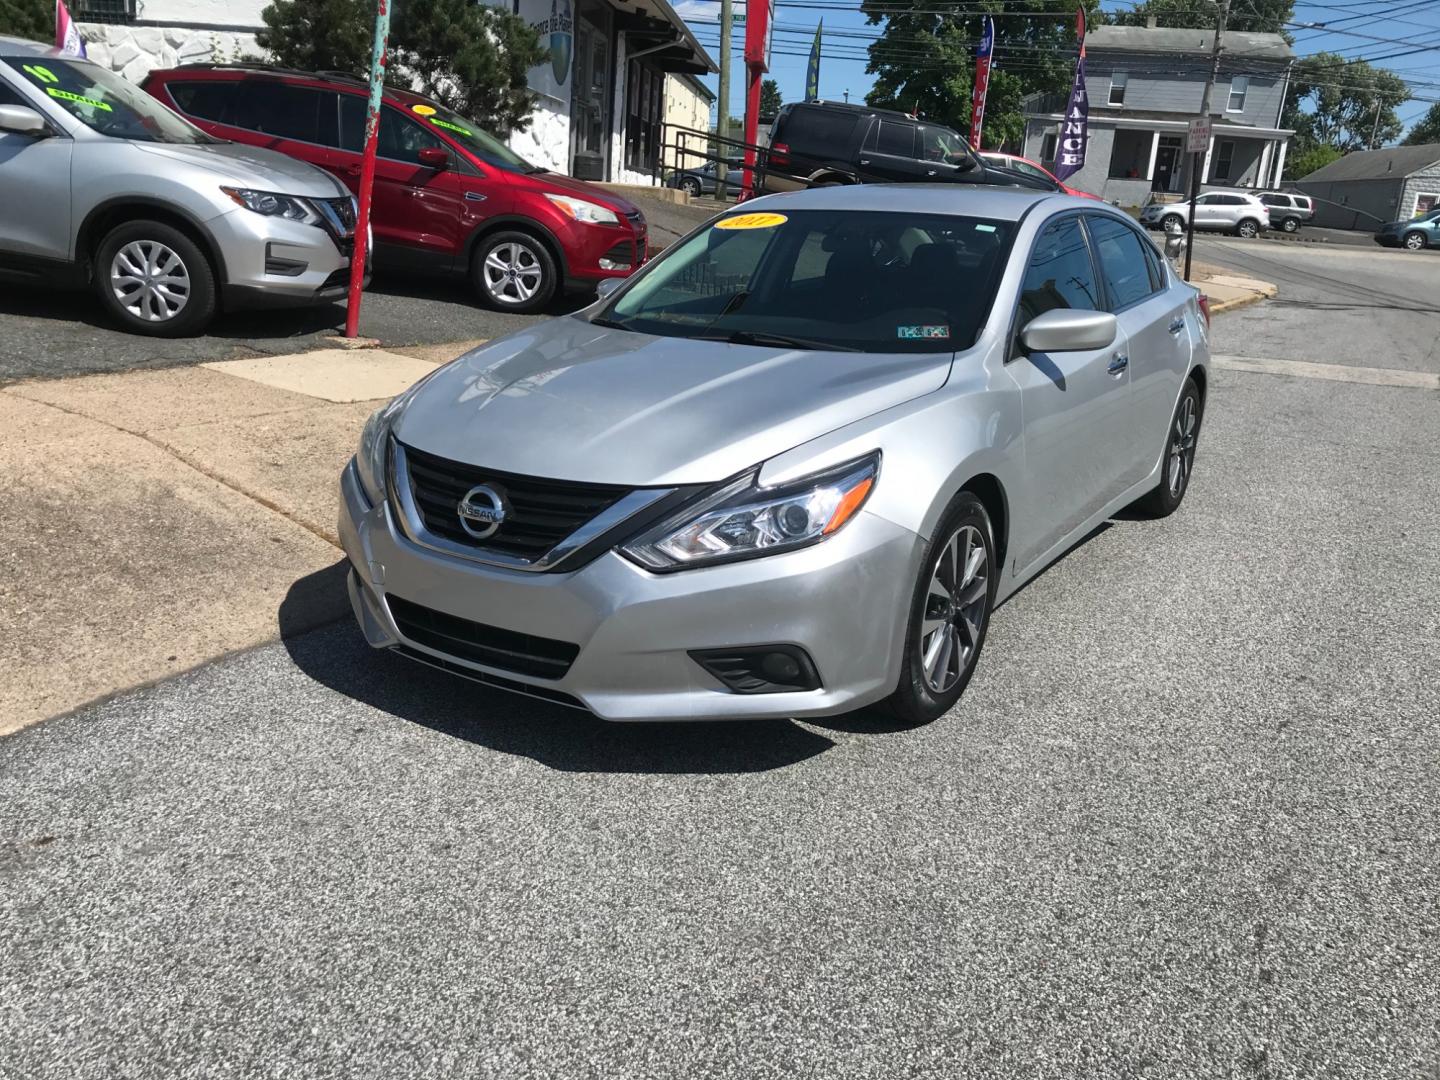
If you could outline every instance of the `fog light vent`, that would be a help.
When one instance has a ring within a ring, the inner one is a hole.
[[[818,689],[822,685],[813,661],[803,649],[792,645],[759,645],[728,649],[694,650],[689,655],[733,693],[750,694],[808,691]]]

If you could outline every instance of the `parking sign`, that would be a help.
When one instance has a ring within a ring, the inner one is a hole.
[[[1188,127],[1187,153],[1203,153],[1207,152],[1212,133],[1212,123],[1209,117],[1190,119]]]

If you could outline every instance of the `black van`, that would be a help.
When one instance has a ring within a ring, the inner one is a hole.
[[[896,182],[995,184],[1052,190],[1059,188],[1036,177],[985,163],[955,130],[899,112],[855,104],[818,101],[782,105],[772,127],[769,151],[756,185],[765,194],[833,184]]]

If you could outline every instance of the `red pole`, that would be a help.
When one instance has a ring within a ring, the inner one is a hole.
[[[388,0],[377,0],[377,5],[370,77],[370,88],[366,122],[356,226],[354,235],[345,332],[345,337],[353,338],[357,336],[366,257],[372,195],[390,19]]]
[[[739,202],[754,196],[754,168],[756,161],[756,147],[758,132],[758,118],[764,69],[755,64],[748,67],[749,79],[746,108],[744,120],[744,140],[745,144],[744,157],[743,194]]]

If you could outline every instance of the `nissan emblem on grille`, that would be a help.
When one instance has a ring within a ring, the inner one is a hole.
[[[472,488],[462,497],[457,506],[457,511],[462,528],[475,539],[485,539],[493,535],[504,521],[507,514],[507,507],[502,493],[491,486],[482,484]]]

